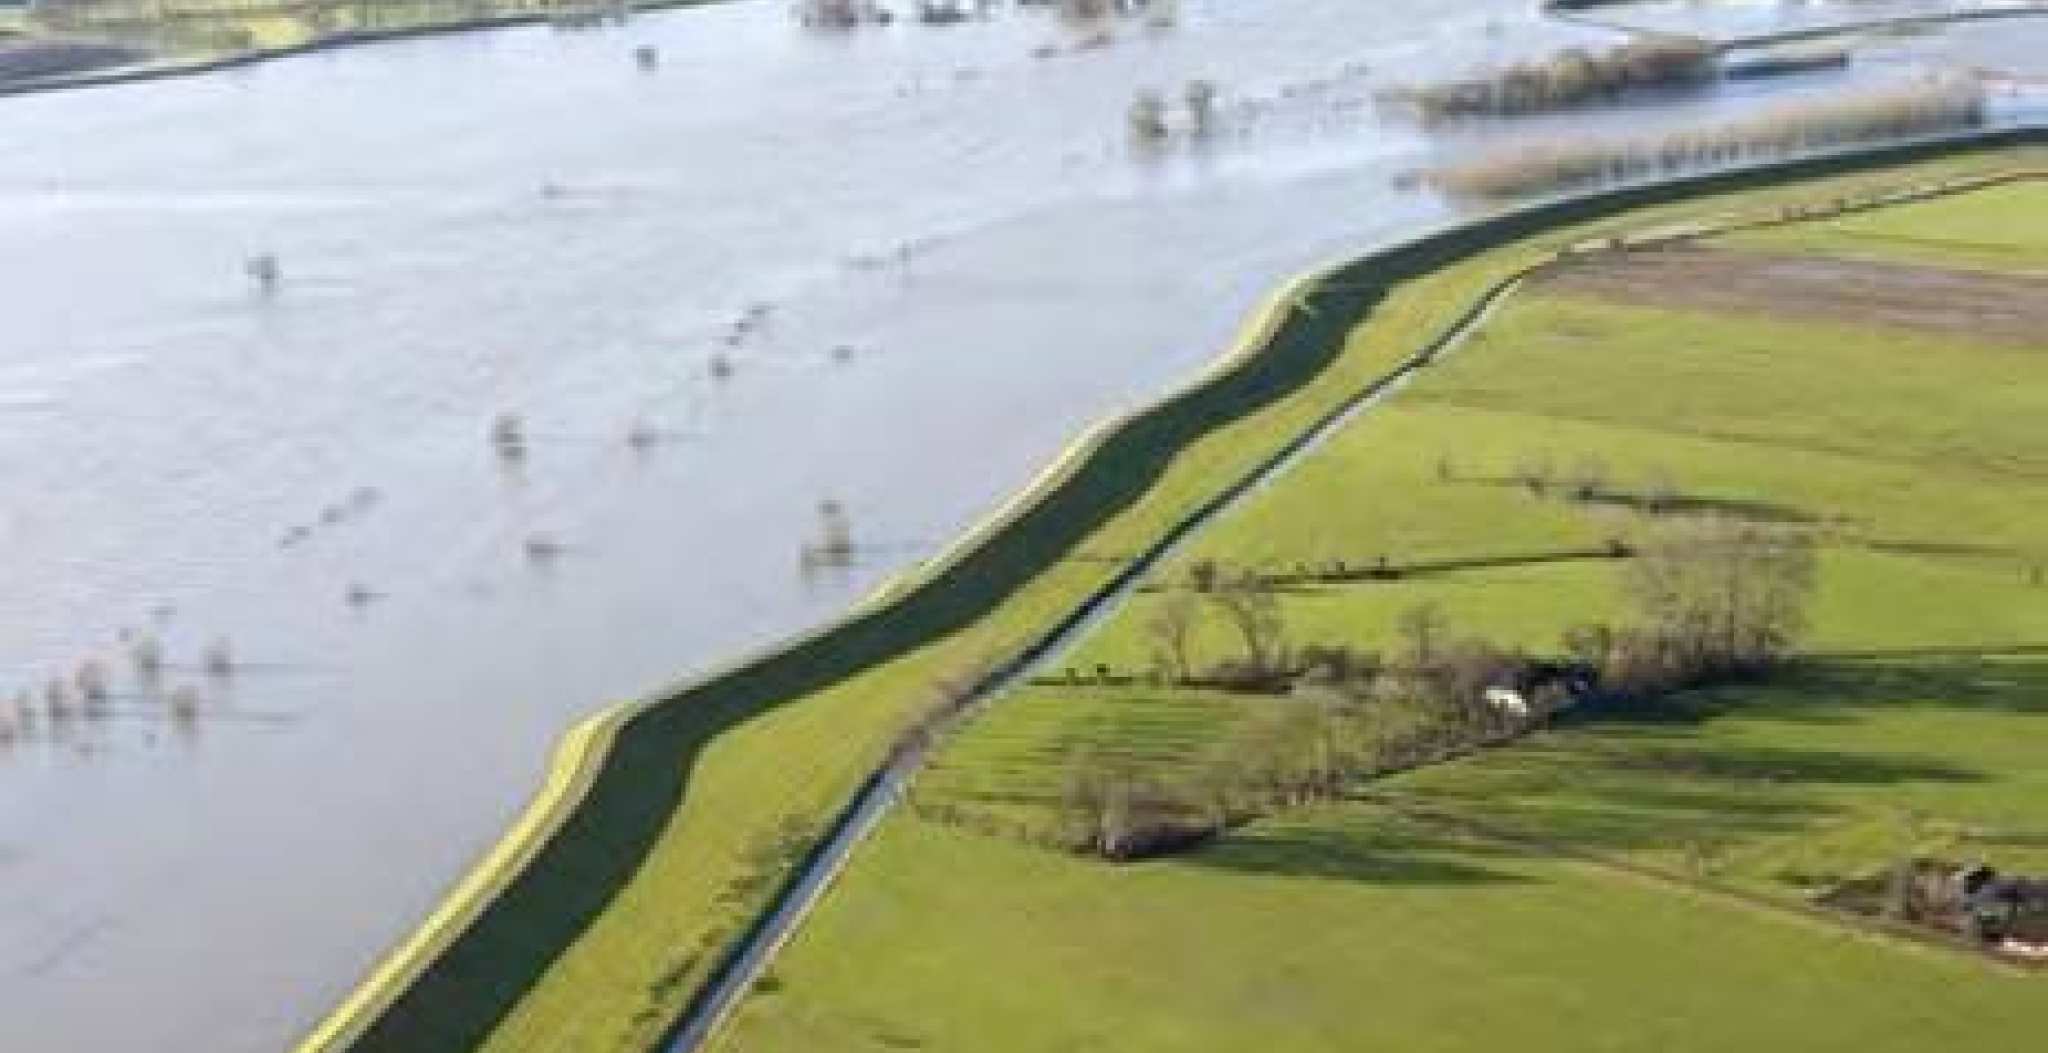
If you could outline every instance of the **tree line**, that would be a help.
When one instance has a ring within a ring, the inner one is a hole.
[[[1156,604],[1143,625],[1154,655],[1148,679],[1162,686],[1228,691],[1248,699],[1248,713],[1209,747],[1171,761],[1141,760],[1099,745],[1078,747],[1067,757],[1050,827],[1005,826],[943,803],[922,802],[923,814],[1111,860],[1129,860],[1187,848],[1247,820],[1339,795],[1360,780],[1434,763],[1538,729],[1571,707],[1650,710],[1689,688],[1766,676],[1791,653],[1802,634],[1818,571],[1813,539],[1799,530],[1715,516],[1661,524],[1635,546],[1621,577],[1622,617],[1571,627],[1553,654],[1535,654],[1459,631],[1439,605],[1426,602],[1407,607],[1396,620],[1394,639],[1380,649],[1342,641],[1296,644],[1270,580],[1249,569],[1197,561]],[[1204,663],[1194,644],[1211,622],[1227,630],[1231,651]]]

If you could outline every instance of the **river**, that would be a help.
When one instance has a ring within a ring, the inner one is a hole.
[[[319,53],[206,76],[0,100],[0,703],[30,691],[40,719],[0,749],[0,1051],[275,1051],[322,1014],[496,837],[535,787],[556,738],[577,718],[818,622],[928,554],[1029,479],[1076,431],[1197,371],[1283,275],[1446,218],[1446,206],[1395,182],[1446,145],[1371,117],[1369,91],[1386,83],[1606,38],[1591,29],[1541,24],[1519,0],[1380,0],[1209,0],[1185,3],[1176,29],[1124,25],[1111,45],[1089,49],[1041,11],[1002,11],[988,21],[829,35],[799,31],[780,2],[740,2],[657,15],[601,31],[502,30]],[[1222,86],[1217,134],[1135,153],[1124,116],[1138,88],[1178,92],[1194,77]],[[850,568],[801,569],[824,499],[842,502],[860,553]],[[107,702],[48,716],[44,685],[96,656],[109,681]],[[1816,76],[1673,104],[1708,111],[1840,83]],[[486,438],[502,412],[522,414],[529,453],[508,464]],[[161,640],[165,667],[151,678],[133,660],[139,639]],[[1851,76],[1890,77],[1925,58],[1926,45]],[[267,296],[244,270],[273,253],[282,278]],[[1573,129],[1640,122],[1635,110],[1574,119]],[[228,676],[203,668],[216,640],[232,651]],[[659,69],[636,69],[633,48],[657,47]]]

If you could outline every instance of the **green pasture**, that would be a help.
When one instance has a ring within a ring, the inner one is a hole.
[[[2038,977],[2016,978],[1947,951],[1895,946],[1811,920],[1401,818],[1367,802],[1324,807],[1257,825],[1191,857],[1115,868],[907,817],[894,818],[748,1002],[718,1049],[735,1050],[1211,1051],[1232,1049],[1492,1053],[1504,1048],[1533,1051],[1776,1050],[1911,1053],[1943,1048],[2030,1049],[2048,1015]]]
[[[1661,479],[1690,507],[1811,525],[1826,539],[1809,646],[1820,651],[2006,650],[2048,645],[2048,539],[2048,434],[2029,426],[2048,410],[2048,360],[2038,351],[1896,341],[1853,328],[1728,319],[1536,296],[1519,297],[1471,344],[1196,540],[1177,565],[1060,665],[1087,680],[1102,665],[1121,677],[1148,672],[1155,645],[1144,626],[1195,560],[1283,573],[1335,563],[1422,568],[1397,581],[1307,585],[1281,593],[1292,642],[1391,649],[1402,613],[1424,602],[1439,606],[1451,630],[1547,653],[1569,625],[1620,615],[1619,562],[1594,555],[1611,540],[1634,542],[1651,524],[1625,500]],[[1139,758],[1172,742],[1158,768],[1184,763],[1263,702],[1168,689],[1039,686],[1002,702],[934,764],[925,792],[1043,827],[1058,796],[1066,760],[1079,748]],[[1561,481],[1597,459],[1605,493],[1591,502],[1534,496],[1510,477],[1521,463],[1549,462]],[[1236,653],[1229,626],[1212,616],[1197,630],[1195,660],[1206,663]],[[1720,371],[1699,363],[1709,347],[1725,348]]]
[[[1516,298],[1467,346],[1206,533],[1159,580],[1170,591],[1198,559],[1282,574],[1334,563],[1419,568],[1401,581],[1314,585],[1282,593],[1294,642],[1385,646],[1398,613],[1425,600],[1440,604],[1455,628],[1536,649],[1553,647],[1562,628],[1614,614],[1616,561],[1579,554],[1640,537],[1653,522],[1629,504],[1661,481],[1688,508],[1811,526],[1828,542],[1812,640],[1819,647],[2048,643],[2048,596],[2031,584],[2034,568],[2048,566],[2048,429],[2048,358],[2040,351],[1756,318],[1737,319],[1546,297],[1539,290]],[[1153,647],[1143,625],[1167,591],[1145,592],[1063,665],[1143,671]],[[1530,463],[1550,464],[1556,492],[1582,472],[1603,480],[1594,501],[1532,495],[1513,476]],[[1212,659],[1230,653],[1228,628],[1212,618],[1198,648]]]
[[[1984,656],[1961,650],[1862,658],[1817,658],[1775,685],[1700,692],[1674,720],[1647,723],[1595,722],[1572,726],[1487,755],[1389,780],[1388,796],[1483,819],[1492,829],[1789,900],[1876,869],[1907,850],[1956,858],[1985,858],[2014,871],[2048,869],[2048,768],[2038,762],[2048,739],[2048,646],[2020,654]],[[2037,1021],[2048,1023],[2048,996],[2037,1001]]]
[[[1844,219],[1823,225],[1803,224],[1737,235],[1724,243],[1778,251],[1815,252],[1847,258],[1889,260],[1937,265],[2037,272],[2048,271],[2048,183],[2039,180]]]
[[[728,1033],[726,1049],[1828,1049],[2027,1048],[2048,1024],[2048,978],[2017,979],[1959,952],[1858,932],[1802,908],[1810,891],[1918,851],[2048,869],[2048,533],[2048,349],[1744,315],[1719,316],[1571,299],[1534,287],[1512,300],[1476,339],[1194,540],[1171,568],[1059,664],[1087,679],[1098,666],[1137,676],[1151,663],[1145,622],[1195,559],[1285,574],[1340,561],[1410,568],[1397,582],[1307,585],[1282,591],[1290,641],[1389,648],[1402,610],[1437,602],[1455,630],[1548,652],[1566,626],[1618,613],[1618,561],[1574,554],[1650,529],[1632,499],[1663,484],[1681,508],[1797,525],[1823,542],[1808,658],[1774,684],[1700,693],[1662,722],[1577,719],[1513,745],[1366,786],[1356,801],[1258,822],[1186,857],[1118,868],[1027,846],[1012,834],[1044,829],[1074,751],[1109,752],[1168,775],[1270,700],[1132,684],[1028,687],[999,700],[947,745],[916,788],[920,804],[955,810],[991,836],[900,812],[861,854]],[[1955,228],[1981,244],[2023,225],[2039,191],[2012,188],[1844,219],[1866,241]],[[1532,495],[1513,477],[1533,463],[1602,479],[1594,500]],[[1777,251],[1833,252],[1845,236],[1826,224],[1772,233]],[[1197,637],[1200,660],[1230,654],[1229,632],[1212,618]],[[2010,238],[2012,258],[2048,250],[2048,228]],[[1943,211],[1981,224],[1943,227]]]

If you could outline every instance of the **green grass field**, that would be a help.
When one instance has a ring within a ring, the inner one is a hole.
[[[1624,494],[1667,479],[1692,507],[1805,525],[1824,540],[1809,659],[1775,685],[1691,695],[1684,718],[1655,723],[1574,722],[1499,750],[1372,784],[1362,799],[1258,822],[1186,857],[1117,868],[897,814],[851,869],[726,1035],[727,1049],[1825,1049],[2030,1048],[2048,1026],[2048,976],[2016,978],[1962,954],[1859,933],[1799,909],[1809,889],[1882,866],[1906,849],[1986,857],[2012,868],[2048,869],[2048,588],[2037,578],[2048,553],[2048,339],[2031,348],[1753,314],[1714,314],[1584,299],[1538,286],[1522,293],[1470,344],[1196,540],[1186,555],[1281,571],[1328,561],[1451,564],[1392,583],[1312,586],[1284,596],[1291,640],[1388,647],[1397,613],[1423,599],[1440,602],[1457,630],[1550,651],[1564,627],[1615,612],[1617,563],[1593,558],[1460,568],[1457,564],[1592,548],[1645,528],[1621,502],[1533,498],[1507,480],[1519,463],[1548,459],[1563,474],[1597,457],[1607,490]],[[1043,823],[1078,744],[1170,770],[1269,701],[1156,688],[1036,687],[1003,698],[944,749],[917,794],[1024,829]],[[1726,246],[2030,271],[2048,256],[2039,183],[1730,239]],[[1141,594],[1065,661],[1076,668],[1144,669],[1151,648],[1141,628],[1159,594]],[[1232,645],[1211,625],[1197,647],[1212,659]]]
[[[1851,258],[1899,259],[1948,266],[1978,266],[1995,270],[2048,271],[2048,188],[2048,184],[2033,181],[1999,193],[1953,197],[1908,209],[1850,218],[1820,226],[1803,225],[1739,235],[1730,239],[1734,244],[1820,252]]]
[[[2031,1049],[2045,1018],[2039,978],[2015,978],[1939,950],[1899,949],[1811,921],[1723,903],[1574,861],[1461,837],[1365,806],[1331,807],[1260,825],[1188,860],[1114,868],[913,820],[893,822],[747,1006],[722,1048],[753,1050],[1390,1050],[1417,1051],[1738,1049],[1917,1053],[1942,1048]]]

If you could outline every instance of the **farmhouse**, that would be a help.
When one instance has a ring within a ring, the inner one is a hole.
[[[1962,899],[1963,922],[1971,934],[1987,942],[1997,943],[2001,949],[2029,957],[2048,957],[2048,879],[2001,875],[1991,867],[1979,863],[1957,874],[1956,883]]]

